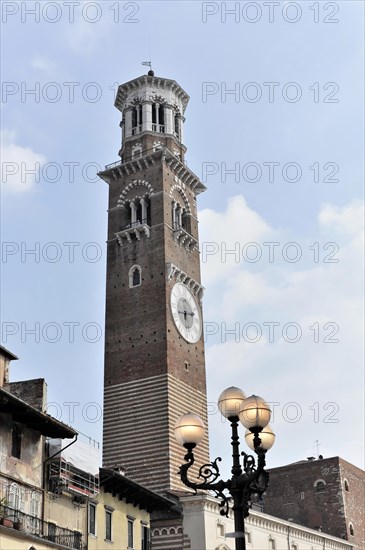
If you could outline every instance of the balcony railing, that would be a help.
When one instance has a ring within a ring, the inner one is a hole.
[[[152,131],[161,133],[165,133],[165,126],[163,125],[153,123],[152,126]]]
[[[0,509],[0,519],[9,519],[12,523],[12,528],[32,536],[58,544],[72,549],[81,550],[86,549],[86,545],[83,540],[82,533],[63,528],[51,522],[44,521],[37,517],[26,514],[16,509],[8,507],[4,507]]]
[[[138,220],[135,222],[126,224],[122,226],[120,226],[119,231],[123,231],[123,230],[132,228],[145,224],[150,225],[148,218],[144,218],[146,219]]]

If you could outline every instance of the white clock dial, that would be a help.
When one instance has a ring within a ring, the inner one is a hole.
[[[172,289],[170,301],[172,314],[176,327],[185,340],[191,343],[195,343],[200,339],[202,330],[202,323],[199,308],[193,295],[186,285],[177,282]]]

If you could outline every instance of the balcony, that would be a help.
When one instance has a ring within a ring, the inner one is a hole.
[[[196,239],[183,227],[177,222],[173,222],[173,231],[174,239],[180,246],[184,246],[186,249],[190,251],[197,247],[198,243],[197,239]]]
[[[44,541],[49,541],[68,548],[79,550],[86,550],[86,545],[81,532],[75,531],[60,527],[53,523],[44,521],[37,517],[26,514],[16,509],[8,507],[3,507],[0,511],[1,524],[9,529],[15,529],[27,535],[39,538]],[[8,525],[5,524],[8,519]]]
[[[150,228],[149,221],[148,218],[121,226],[119,231],[115,235],[117,239],[120,246],[122,247],[125,239],[126,239],[126,242],[131,243],[134,238],[140,241],[141,235],[145,234],[149,239],[150,235]]]

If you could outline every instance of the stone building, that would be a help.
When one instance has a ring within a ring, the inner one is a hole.
[[[90,499],[88,506],[88,550],[98,550],[106,547],[117,550],[131,549],[136,550],[150,550],[150,512],[169,510],[174,506],[174,502],[167,499],[145,488],[125,477],[123,473],[101,467],[100,472],[100,492],[94,499]]]
[[[77,432],[73,429],[45,413],[46,395],[46,385],[44,379],[39,379],[13,383],[9,383],[9,362],[18,358],[0,345],[0,348],[0,507],[0,549],[5,550],[27,550],[32,547],[41,550],[55,548],[74,547],[75,533],[65,524],[59,523],[56,530],[44,520],[44,475],[47,458],[46,449],[46,437],[56,437],[67,440],[75,437]]]
[[[363,549],[365,544],[365,510],[364,471],[338,457],[324,458],[320,457],[317,461],[313,458],[270,470],[270,484],[265,497],[264,511],[270,514],[349,541],[358,549]]]
[[[150,546],[150,512],[163,512],[174,507],[174,502],[154,493],[112,470],[100,469],[99,448],[93,440],[83,440],[74,429],[60,422],[46,413],[46,385],[43,379],[30,380],[21,382],[9,382],[9,362],[18,358],[0,345],[0,550],[87,550],[104,550],[106,545],[111,549],[149,550]]]
[[[350,550],[354,547],[351,543],[313,529],[266,514],[254,509],[245,520],[246,550]],[[234,531],[233,513],[231,509],[228,518],[219,515],[219,505],[216,499],[208,495],[186,495],[180,499],[183,506],[183,517],[184,543],[180,548],[195,550],[233,550],[235,546],[235,540],[232,536]],[[153,533],[155,539],[168,539],[169,535],[162,528]]]

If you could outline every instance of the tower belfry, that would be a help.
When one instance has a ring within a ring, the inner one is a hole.
[[[189,97],[176,81],[155,76],[154,71],[119,86],[114,106],[121,112],[122,144],[119,153],[121,160],[108,166],[98,175],[109,184],[105,348],[103,452],[104,467],[122,467],[129,477],[151,489],[159,491],[183,489],[178,473],[182,452],[174,437],[174,425],[179,416],[189,411],[198,413],[207,425],[206,380],[202,323],[202,288],[200,278],[199,247],[196,196],[206,189],[198,177],[188,169],[184,161],[186,149],[183,140],[184,115]],[[209,463],[208,439],[207,435],[196,454],[197,464]]]

